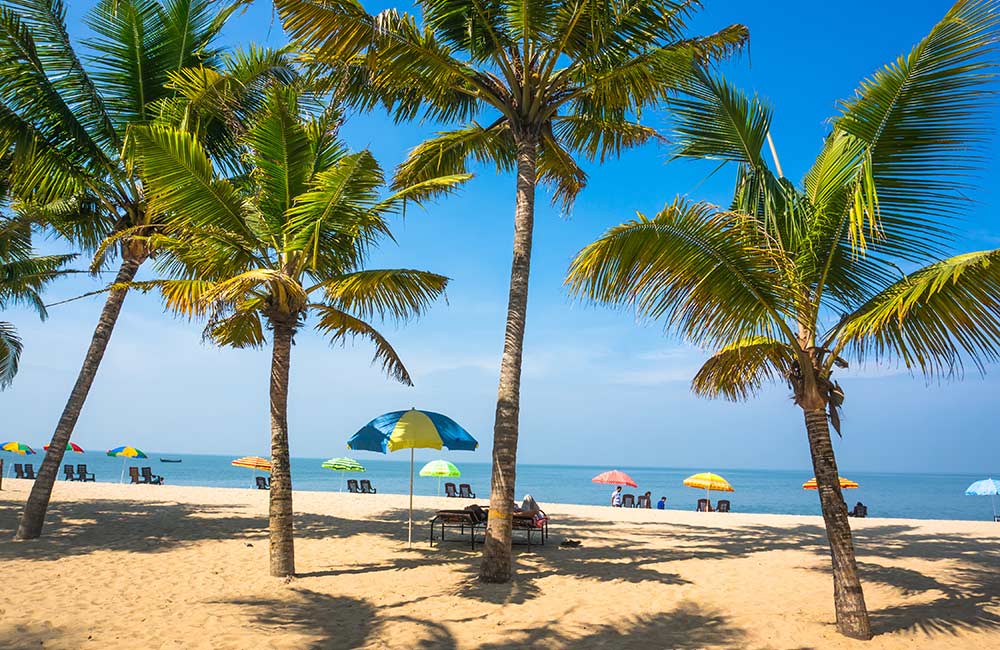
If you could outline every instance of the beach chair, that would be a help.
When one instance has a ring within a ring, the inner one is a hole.
[[[445,532],[447,528],[460,528],[460,536],[464,537],[467,530],[471,548],[475,551],[475,544],[476,534],[479,529],[485,529],[488,518],[488,512],[478,505],[474,504],[460,510],[445,510],[437,511],[435,515],[430,521],[431,527],[429,541],[432,548],[436,539],[435,530],[440,529],[440,541],[445,542]]]
[[[717,500],[716,512],[724,512],[729,513],[731,505],[729,500]]]
[[[89,481],[96,482],[95,474],[91,473],[88,473],[86,464],[77,464],[77,480],[85,482]]]
[[[130,484],[141,484],[142,482],[140,476],[138,467],[129,467],[128,471],[130,478]]]
[[[357,479],[348,479],[347,484],[348,492],[353,493],[361,493],[358,483]]]
[[[362,479],[360,482],[360,489],[362,493],[375,494],[377,491],[372,485],[370,480],[366,479]]]
[[[445,489],[446,497],[458,497],[456,486],[454,483],[445,483]]]
[[[636,508],[645,508],[649,509],[652,508],[651,503],[651,497],[646,495],[638,495],[637,500]]]
[[[256,488],[260,490],[269,490],[270,487],[268,478],[264,476],[256,476]]]
[[[698,498],[696,512],[711,512],[712,510],[710,502],[707,498],[703,498],[699,500]]]
[[[24,478],[28,480],[35,480],[36,476],[34,472],[33,464],[27,463],[24,467],[24,474],[25,474]]]
[[[73,481],[77,480],[74,469],[72,464],[64,464],[64,480]]]
[[[626,508],[636,508],[635,495],[631,494],[623,494],[621,507]]]
[[[146,466],[141,468],[141,475],[144,483],[158,485],[162,485],[164,481],[163,477],[160,475],[156,475],[152,474],[151,467]]]
[[[459,484],[459,498],[476,498],[476,495],[471,490],[470,484]]]
[[[14,467],[14,471],[15,475],[14,478],[23,479],[24,477],[24,471],[23,464],[15,463],[13,467]]]

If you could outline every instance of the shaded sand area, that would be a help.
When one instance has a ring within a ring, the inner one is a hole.
[[[855,522],[860,564],[877,637],[869,644],[843,639],[833,630],[832,590],[821,520],[817,517],[619,510],[542,503],[554,520],[548,546],[515,549],[517,575],[513,585],[483,585],[474,580],[479,556],[459,541],[429,549],[426,522],[434,508],[457,505],[454,499],[417,498],[419,543],[406,550],[406,496],[302,492],[295,494],[298,578],[288,583],[267,577],[267,492],[252,490],[58,483],[44,538],[27,544],[10,541],[29,483],[5,479],[0,498],[0,648],[422,648],[447,649],[552,648],[666,649],[670,648],[831,649],[1000,648],[1000,526],[989,522],[870,520]],[[557,545],[565,537],[581,540],[581,548],[563,549]]]

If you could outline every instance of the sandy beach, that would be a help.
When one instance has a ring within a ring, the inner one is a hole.
[[[231,489],[57,483],[43,540],[21,543],[10,541],[29,483],[6,479],[0,497],[0,576],[0,648],[418,648],[484,650],[499,648],[737,648],[778,650],[860,648],[887,649],[1000,647],[1000,525],[984,522],[873,519],[854,521],[858,556],[876,636],[870,643],[851,641],[834,632],[829,565],[821,519],[816,517],[633,510],[542,503],[554,521],[545,547],[515,546],[516,580],[510,585],[481,585],[475,578],[480,554],[459,541],[429,548],[427,520],[435,508],[456,506],[455,499],[418,498],[414,548],[406,550],[406,496],[297,491],[295,495],[297,578],[288,582],[267,576],[267,492]],[[580,548],[559,548],[565,537],[582,541]]]

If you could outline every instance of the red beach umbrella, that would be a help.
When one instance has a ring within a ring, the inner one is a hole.
[[[619,470],[612,470],[600,474],[592,479],[592,482],[596,483],[618,485],[625,485],[633,487],[637,487],[636,482],[627,474]]]
[[[72,451],[78,453],[84,453],[83,448],[71,441],[67,445],[67,450]],[[50,445],[44,445],[43,449],[47,451]]]

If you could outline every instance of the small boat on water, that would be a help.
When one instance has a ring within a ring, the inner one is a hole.
[[[163,463],[178,463],[182,462],[182,459],[176,459],[162,458],[162,456],[159,460]]]

